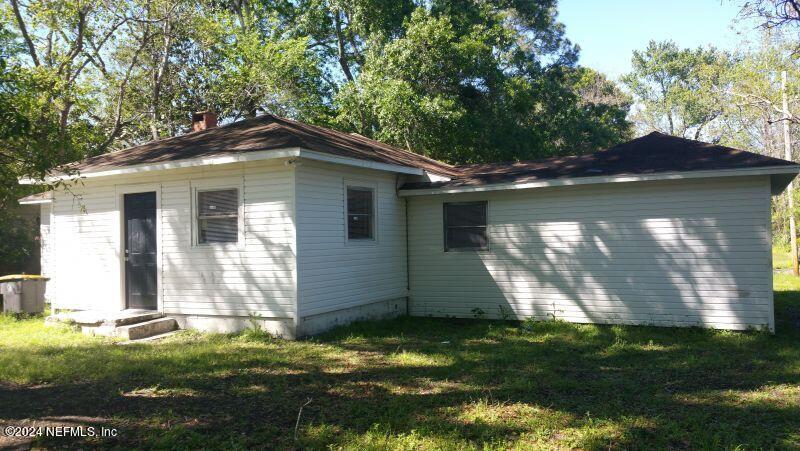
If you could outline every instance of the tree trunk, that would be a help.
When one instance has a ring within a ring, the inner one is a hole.
[[[345,45],[340,16],[340,11],[337,9],[334,13],[334,19],[335,31],[337,39],[338,59],[343,72],[347,80],[351,82],[355,80],[350,69],[346,53]]]
[[[793,194],[793,187],[794,183],[790,181],[787,190],[790,230],[790,240],[792,264],[792,271],[795,276],[800,275],[800,270],[798,262],[798,256],[797,239],[795,218]],[[789,124],[791,117],[788,107],[787,92],[786,94],[787,75],[787,71],[782,71],[781,87],[782,95],[783,122],[784,158],[792,162],[791,134],[790,136]]]
[[[153,140],[159,140],[159,122],[160,116],[159,108],[161,100],[161,94],[164,77],[168,69],[169,59],[172,43],[172,28],[171,19],[165,20],[162,31],[164,35],[160,58],[158,65],[155,69],[153,79],[153,84],[151,100],[151,114],[150,129]]]

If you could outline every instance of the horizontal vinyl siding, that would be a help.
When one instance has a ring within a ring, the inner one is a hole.
[[[759,177],[632,183],[585,187],[566,187],[453,195],[409,197],[409,247],[411,296],[410,311],[415,315],[472,317],[480,308],[486,317],[502,317],[505,311],[518,318],[557,318],[575,322],[622,323],[670,325],[701,325],[734,329],[772,325],[772,297],[769,237],[769,178]],[[443,252],[442,202],[488,200],[489,250],[476,252]]]
[[[91,296],[93,309],[102,305],[113,308],[123,305],[120,279],[119,240],[121,236],[118,208],[121,204],[122,192],[132,185],[155,186],[160,193],[161,216],[159,242],[161,282],[159,287],[163,311],[168,314],[227,315],[243,316],[251,313],[265,317],[290,318],[294,316],[295,294],[295,247],[293,209],[293,172],[281,162],[248,162],[117,177],[112,180],[87,180],[82,191],[87,214],[80,213],[77,205],[62,208],[57,216],[56,240],[61,258],[56,267],[59,281],[67,276],[76,280],[75,287],[67,287],[58,296],[78,309],[79,287],[87,282],[87,276],[70,274],[70,268],[60,263],[68,258],[62,248],[76,245],[83,249],[88,259],[104,262],[95,269],[103,274],[103,285]],[[192,191],[197,188],[212,189],[216,187],[236,187],[241,190],[243,206],[243,241],[236,245],[196,245],[193,236],[193,220]],[[85,227],[81,230],[76,228],[77,223]]]
[[[113,185],[86,182],[71,187],[71,193],[60,190],[54,191],[50,229],[52,256],[52,266],[48,268],[50,280],[47,292],[54,308],[67,309],[91,309],[106,310],[119,308],[119,259],[118,246],[120,232],[116,229],[118,221]]]
[[[45,298],[50,300],[55,292],[55,280],[52,276],[53,270],[53,248],[52,237],[50,233],[51,213],[51,206],[48,202],[40,205],[40,254],[41,274],[50,278],[46,285],[46,289]]]
[[[396,176],[390,173],[357,169],[322,163],[305,161],[296,169],[298,236],[298,286],[300,315],[313,315],[406,296],[405,202],[396,196]],[[377,242],[348,242],[345,237],[345,180],[377,187]]]
[[[266,317],[293,318],[295,293],[294,286],[294,231],[292,211],[293,197],[292,172],[279,162],[263,163],[259,162],[223,166],[230,169],[211,171],[208,167],[202,178],[174,179],[162,181],[162,200],[163,304],[165,313],[209,315],[231,315],[240,316],[255,314]],[[193,207],[192,189],[212,189],[216,187],[236,187],[242,190],[244,243],[236,245],[196,245],[192,236]]]

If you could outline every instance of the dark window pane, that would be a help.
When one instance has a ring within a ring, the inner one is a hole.
[[[455,228],[449,228],[447,231],[447,249],[483,249],[487,248],[486,229],[485,227],[459,227]]]
[[[347,187],[347,231],[348,239],[372,239],[374,235],[373,215],[374,209],[373,203],[374,199],[372,188]]]
[[[204,191],[198,192],[198,211],[199,215],[204,217],[211,216],[229,216],[238,212],[238,189],[224,189],[226,190]]]
[[[448,227],[461,226],[486,226],[486,202],[474,202],[472,203],[459,203],[445,204],[446,223]]]
[[[368,215],[348,215],[348,239],[372,239],[372,217]]]
[[[198,220],[199,238],[199,243],[236,243],[238,240],[238,217],[231,217],[229,218],[214,218],[202,219]]]
[[[487,202],[465,202],[463,203],[444,203],[445,250],[455,250],[460,249],[473,250],[488,249],[487,232]]]
[[[348,214],[364,214],[371,215],[373,211],[372,205],[373,199],[372,189],[347,187],[347,198]]]

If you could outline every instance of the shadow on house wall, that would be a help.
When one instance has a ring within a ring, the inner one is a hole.
[[[479,195],[412,200],[410,252],[412,260],[412,311],[414,315],[500,318],[507,314],[512,318],[563,319],[571,322],[703,326],[737,329],[771,326],[771,290],[769,272],[769,211],[756,180],[743,180],[740,186],[722,183],[708,187],[672,184],[644,186],[630,195],[616,187],[603,194],[578,188],[500,195]],[[441,202],[459,201],[489,199],[489,250],[477,252],[442,252]]]

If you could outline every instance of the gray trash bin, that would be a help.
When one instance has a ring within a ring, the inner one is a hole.
[[[46,284],[48,278],[42,276],[28,275],[10,275],[8,276],[0,277],[0,293],[3,299],[3,312],[16,313],[40,313],[44,311],[44,296]]]

